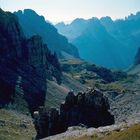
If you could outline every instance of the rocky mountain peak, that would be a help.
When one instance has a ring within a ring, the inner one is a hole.
[[[0,43],[1,41],[0,48],[1,49],[0,53],[8,57],[12,55],[14,57],[22,58],[21,57],[21,52],[22,54],[21,49],[22,43],[24,39],[25,38],[20,26],[18,23],[18,21],[17,17],[13,15],[13,14],[9,12],[4,12],[1,8],[0,13]]]
[[[79,56],[77,48],[73,45],[68,42],[67,38],[63,36],[58,33],[56,28],[53,25],[46,21],[44,17],[39,15],[34,11],[30,9],[25,9],[23,12],[19,11],[14,13],[19,19],[19,21],[23,29],[24,33],[27,37],[30,37],[37,34],[38,35],[40,35],[45,43],[47,43],[48,47],[52,52],[56,52],[59,58],[65,58],[65,57],[62,52],[69,53],[67,54],[71,55],[76,58],[79,58]]]
[[[19,92],[19,98],[21,98],[27,102],[28,103],[28,107],[31,113],[39,108],[39,106],[44,105],[47,88],[47,82],[46,82],[48,78],[53,77],[60,83],[61,79],[61,71],[57,57],[49,51],[46,44],[44,44],[41,37],[37,35],[32,36],[32,37],[27,39],[24,35],[21,28],[17,18],[14,14],[0,10],[0,99],[0,107],[2,107],[11,102],[16,104],[14,97],[16,94],[16,89],[18,82],[21,85],[17,88],[22,92]],[[18,105],[20,109],[20,106],[24,106],[22,103]]]

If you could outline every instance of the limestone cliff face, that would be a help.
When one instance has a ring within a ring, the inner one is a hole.
[[[56,78],[57,81],[61,82],[61,70],[56,56],[49,51],[46,44],[44,44],[41,37],[36,35],[28,39],[26,39],[24,35],[16,17],[16,16],[8,12],[5,12],[0,9],[0,107],[2,107],[10,102],[14,103],[14,98],[16,91],[17,84],[19,93],[23,99],[24,101],[25,99],[28,104],[28,106],[31,112],[38,109],[39,106],[44,105],[45,95],[46,95],[47,87],[46,79],[52,77]],[[54,75],[54,70],[58,75]]]

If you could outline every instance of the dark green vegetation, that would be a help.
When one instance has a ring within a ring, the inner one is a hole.
[[[140,35],[140,12],[139,12],[135,15],[131,15],[123,19],[113,21],[110,17],[104,17],[100,19],[94,18],[88,19],[90,20],[78,19],[74,20],[71,24],[65,25],[64,23],[60,23],[55,26],[61,34],[65,35],[70,41],[72,43],[78,48],[81,58],[98,65],[108,67],[108,68],[123,69],[127,68],[131,65],[133,64],[136,53],[140,43],[139,37]]]
[[[61,66],[62,71],[67,73],[71,74],[72,77],[78,80],[83,84],[87,84],[85,83],[91,80],[92,81],[98,81],[98,79],[100,83],[109,83],[125,79],[127,78],[127,73],[120,71],[112,71],[108,69],[103,67],[99,67],[93,64],[88,63],[80,60],[62,60],[61,63],[62,66]]]

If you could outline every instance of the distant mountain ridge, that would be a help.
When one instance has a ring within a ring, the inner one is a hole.
[[[68,37],[69,41],[75,45],[78,48],[80,56],[84,59],[90,62],[92,62],[98,65],[104,66],[110,68],[121,69],[125,69],[129,67],[133,62],[140,42],[139,38],[140,34],[140,12],[139,12],[135,15],[132,14],[124,19],[121,19],[113,21],[110,17],[104,17],[100,19],[96,18],[92,18],[87,20],[83,19],[76,19],[70,24],[65,25],[64,23],[59,23],[55,26],[58,30],[58,32]]]
[[[20,25],[22,26],[24,34],[28,37],[30,37],[37,34],[41,36],[42,37],[44,42],[48,44],[49,49],[53,52],[56,52],[59,57],[62,58],[66,58],[68,56],[79,58],[79,54],[77,48],[73,45],[68,42],[67,38],[62,35],[61,35],[58,33],[56,28],[48,22],[46,21],[44,17],[39,15],[34,11],[30,9],[25,9],[23,12],[20,10],[16,12],[13,13],[18,17]]]

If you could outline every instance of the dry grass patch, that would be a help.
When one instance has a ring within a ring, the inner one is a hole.
[[[34,127],[32,123],[32,119],[29,116],[23,115],[13,111],[3,110],[5,109],[0,109],[0,140],[31,140],[34,135],[35,137],[35,131]]]
[[[109,134],[102,137],[97,137],[99,136],[94,135],[90,137],[91,136],[84,136],[79,138],[73,139],[76,140],[140,140],[140,124],[136,124],[138,125],[134,125],[127,129],[119,132],[115,131],[109,133]]]
[[[113,132],[109,135],[102,139],[105,140],[140,140],[140,124],[132,126],[126,130],[119,132]]]

